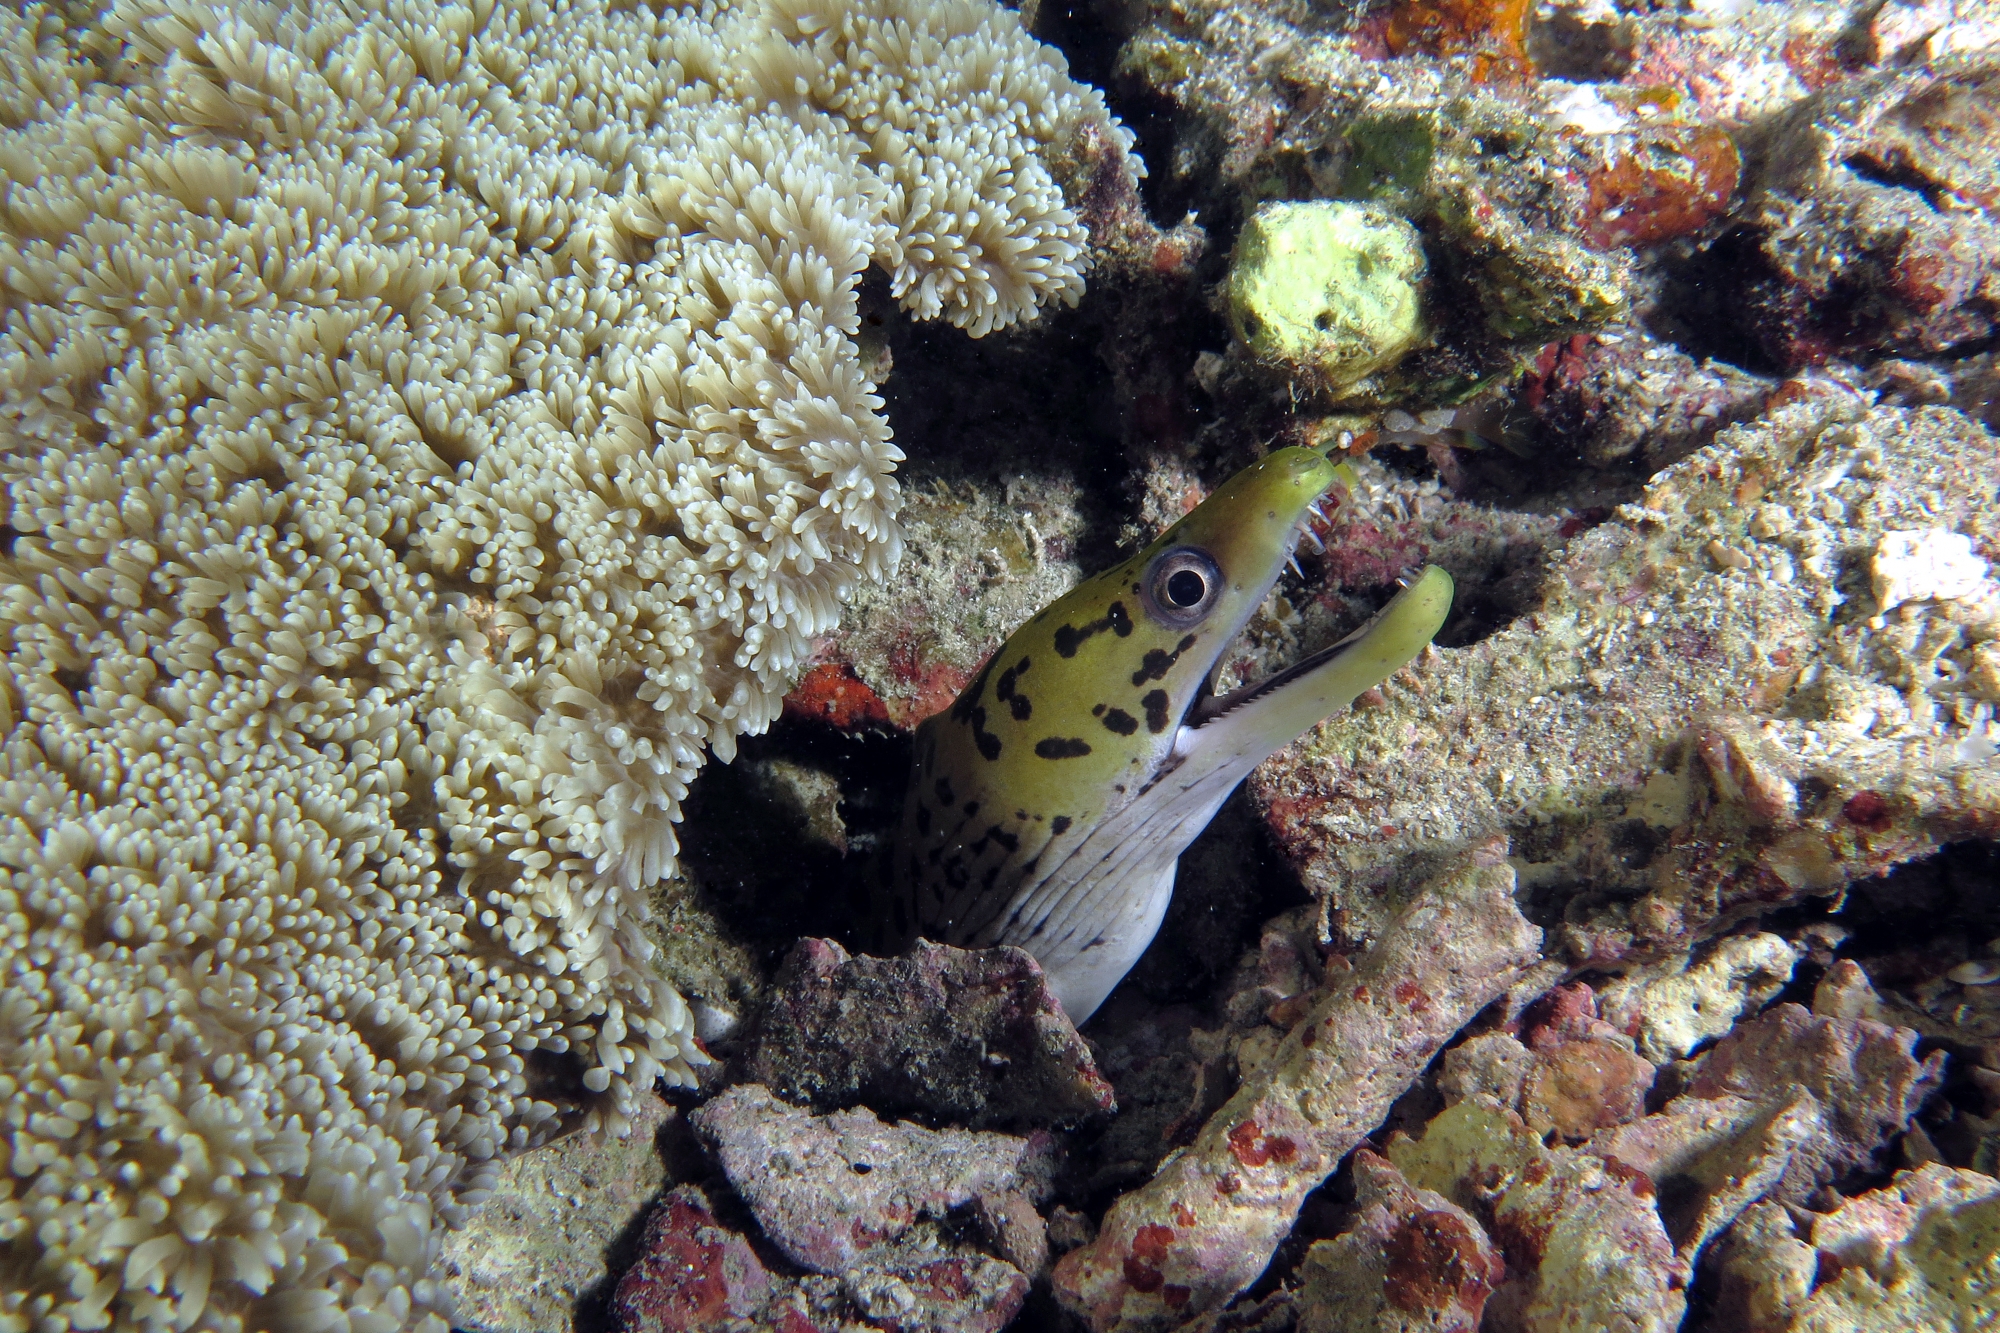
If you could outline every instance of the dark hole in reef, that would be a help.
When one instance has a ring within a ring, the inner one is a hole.
[[[855,1162],[850,1164],[853,1172],[858,1175],[866,1175],[872,1172],[873,1168],[872,1164],[864,1162]]]
[[[1596,23],[1584,22],[1570,12],[1558,10],[1548,17],[1535,19],[1527,29],[1527,53],[1542,77],[1579,82],[1614,81],[1623,77],[1633,63],[1636,37],[1629,22]]]
[[[784,719],[763,737],[744,737],[732,764],[709,763],[693,782],[683,805],[681,871],[694,889],[697,903],[714,916],[720,928],[771,967],[802,936],[831,937],[852,949],[875,949],[875,856],[897,835],[911,748],[908,736],[842,733],[828,727]],[[836,818],[845,849],[823,836]],[[830,784],[812,780],[814,774],[831,779]]]
[[[1642,870],[1650,864],[1663,837],[1663,831],[1641,819],[1630,819],[1619,824],[1612,829],[1611,844],[1622,865],[1628,870]]]
[[[52,673],[56,683],[64,689],[80,705],[86,692],[90,689],[90,672],[88,668],[73,669],[59,668]]]
[[[1848,891],[1841,911],[1832,918],[1853,932],[1840,953],[1861,962],[1878,988],[1884,986],[1919,985],[1967,957],[1983,956],[1985,943],[2000,935],[2000,846],[1979,842],[1952,843],[1933,856],[1907,863],[1882,876],[1856,882]]]
[[[888,295],[887,276],[872,270],[863,278],[861,307],[885,312],[881,337],[894,367],[879,387],[897,443],[908,456],[897,472],[905,490],[916,491],[936,481],[971,480],[986,485],[1025,476],[1069,473],[1079,487],[1086,523],[1076,558],[1088,573],[1117,562],[1116,533],[1130,509],[1122,493],[1126,472],[1121,443],[1121,396],[1104,356],[1106,332],[1098,323],[1099,307],[1088,300],[1078,309],[1044,309],[1033,322],[974,340],[942,321],[918,322],[901,313]]]
[[[1697,359],[1712,358],[1758,375],[1783,375],[1791,369],[1776,353],[1776,347],[1796,343],[1797,314],[1784,310],[1775,295],[1783,285],[1761,249],[1762,235],[1750,229],[1738,227],[1692,255],[1665,263],[1659,297],[1645,322],[1648,332]]]

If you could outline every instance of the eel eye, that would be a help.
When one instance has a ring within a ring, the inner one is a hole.
[[[1211,556],[1195,547],[1176,547],[1165,552],[1155,559],[1143,582],[1143,602],[1148,614],[1155,620],[1175,628],[1189,627],[1202,621],[1215,605],[1223,586],[1221,571]]]

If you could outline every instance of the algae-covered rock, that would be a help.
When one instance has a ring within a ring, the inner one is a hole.
[[[1437,650],[1380,689],[1382,704],[1331,719],[1252,775],[1251,792],[1308,887],[1328,899],[1330,925],[1346,940],[1367,940],[1393,915],[1401,860],[1503,831],[1513,838],[1527,901],[1561,917],[1551,940],[1573,966],[1658,962],[1781,903],[1821,896],[2000,825],[2000,732],[1971,690],[1977,645],[2000,640],[1986,596],[1907,603],[1881,615],[1867,573],[1885,534],[1932,529],[1963,534],[1983,551],[1995,540],[1996,442],[1980,425],[1947,408],[1884,409],[1844,391],[1795,385],[1786,401],[1653,478],[1644,492],[1563,548],[1529,613],[1467,649]],[[1428,558],[1426,530],[1408,522],[1396,555],[1411,564]],[[1352,520],[1340,515],[1324,535],[1330,550],[1347,550]]]
[[[1226,286],[1229,314],[1235,333],[1261,361],[1282,364],[1336,396],[1343,396],[1394,363],[1424,340],[1420,288],[1428,268],[1418,233],[1409,223],[1381,208],[1348,202],[1319,200],[1268,204],[1259,209],[1239,236]]]
[[[1717,1324],[1762,1333],[1882,1333],[1915,1330],[1960,1333],[1993,1327],[2000,1310],[2000,1184],[1982,1173],[1933,1164],[1897,1175],[1888,1186],[1846,1200],[1833,1212],[1803,1221],[1770,1204],[1752,1209],[1732,1232],[1730,1248],[1722,1264]]]

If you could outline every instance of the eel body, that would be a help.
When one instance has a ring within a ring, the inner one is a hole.
[[[1079,1024],[1093,1012],[1153,939],[1170,900],[1178,857],[1254,765],[1409,662],[1433,638],[1449,609],[1453,583],[1442,569],[1427,566],[1364,630],[1262,681],[1216,697],[1207,687],[1216,662],[1274,585],[1318,499],[1344,470],[1313,450],[1289,447],[1236,474],[1141,553],[1074,588],[1012,634],[950,708],[919,726],[885,924],[904,945],[918,936],[965,947],[1017,944],[1039,960],[1067,1014]]]

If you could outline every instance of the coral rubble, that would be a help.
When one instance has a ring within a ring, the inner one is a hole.
[[[1455,846],[1506,828],[1519,838],[1525,898],[1558,904],[1553,946],[1579,966],[1656,960],[1782,902],[1827,894],[1951,841],[2000,829],[2000,780],[1986,760],[1996,745],[1994,702],[1978,692],[1977,652],[2000,628],[1991,579],[1959,597],[1882,609],[1848,571],[1866,567],[1889,534],[1934,529],[1993,543],[2000,456],[1986,431],[1950,409],[1882,409],[1841,391],[1784,404],[1656,476],[1638,498],[1569,543],[1534,612],[1464,651],[1442,653],[1382,691],[1388,705],[1335,719],[1252,777],[1273,829],[1332,904],[1334,926],[1350,939],[1370,938],[1385,913],[1375,885],[1418,846]]]
[[[1226,1302],[1257,1276],[1290,1226],[1305,1195],[1380,1121],[1391,1102],[1452,1034],[1520,979],[1539,956],[1540,932],[1521,918],[1513,903],[1513,873],[1492,849],[1470,853],[1427,883],[1358,968],[1330,975],[1273,1057],[1208,1122],[1189,1148],[1166,1163],[1158,1175],[1114,1204],[1094,1241],[1062,1258],[1055,1271],[1059,1299],[1095,1329],[1167,1327]]]
[[[968,951],[921,941],[909,954],[892,960],[850,956],[834,941],[807,938],[797,946],[775,976],[748,1069],[749,1076],[788,1100],[828,1108],[863,1104],[882,1112],[938,1117],[980,1128],[1068,1123],[1114,1110],[1113,1094],[1047,986],[1033,956],[1012,947]]]

